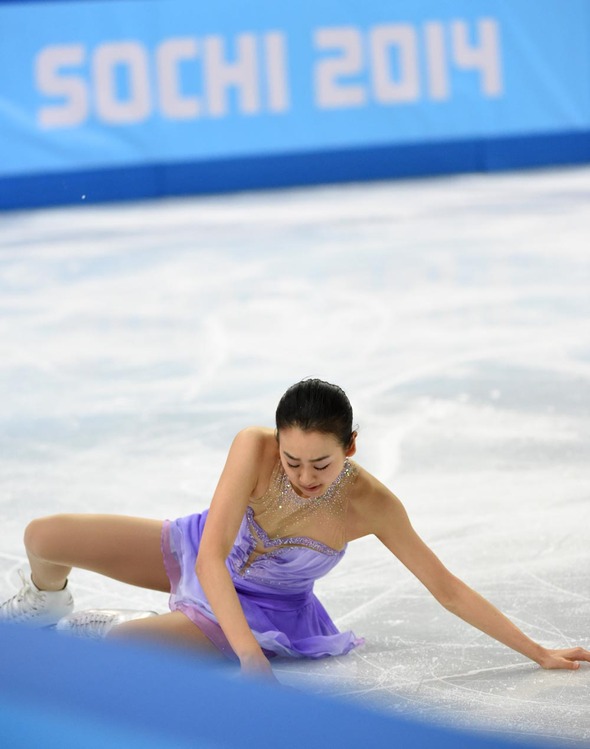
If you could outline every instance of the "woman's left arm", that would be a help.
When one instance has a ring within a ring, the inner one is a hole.
[[[446,609],[486,634],[536,662],[545,669],[578,669],[580,661],[590,661],[590,652],[580,647],[554,650],[545,648],[531,639],[488,601],[451,573],[416,533],[400,500],[380,484],[373,496],[370,513],[373,517],[374,533],[395,556],[414,574]]]

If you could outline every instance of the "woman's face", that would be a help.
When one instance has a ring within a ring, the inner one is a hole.
[[[345,458],[355,453],[354,439],[349,448],[345,449],[334,435],[313,431],[304,431],[297,427],[292,427],[285,429],[281,429],[278,436],[280,459],[285,472],[296,492],[304,497],[310,497],[322,495],[334,481],[342,470]]]

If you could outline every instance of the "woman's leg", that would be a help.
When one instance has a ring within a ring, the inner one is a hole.
[[[25,530],[25,544],[31,567],[32,579],[36,587],[45,591],[57,591],[62,589],[72,568],[76,567],[96,572],[126,583],[162,592],[170,592],[170,585],[164,566],[161,548],[162,521],[114,515],[71,515],[51,516],[32,521]],[[219,651],[199,628],[180,611],[126,622],[113,628],[108,637],[142,639],[196,649],[202,652],[223,657]]]
[[[115,627],[108,633],[108,638],[121,639],[143,639],[147,641],[187,648],[191,648],[207,654],[224,658],[220,651],[215,647],[207,637],[189,618],[179,611],[174,611],[163,615],[126,622]]]
[[[25,544],[31,567],[33,581],[37,588],[47,591],[55,591],[63,588],[72,567],[94,571],[129,584],[163,592],[170,592],[170,587],[161,552],[162,521],[112,515],[84,515],[65,514],[51,516],[32,521],[25,530]]]

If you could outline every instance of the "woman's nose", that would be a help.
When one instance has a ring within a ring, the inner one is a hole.
[[[313,467],[306,467],[308,468],[302,467],[300,474],[300,482],[304,485],[310,485],[313,483],[314,475],[314,471]]]

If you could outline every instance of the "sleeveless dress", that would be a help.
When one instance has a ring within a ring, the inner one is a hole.
[[[363,642],[351,632],[340,632],[312,590],[315,580],[327,574],[342,558],[346,549],[345,524],[349,493],[358,473],[356,465],[347,459],[340,474],[323,495],[304,499],[294,491],[279,460],[273,471],[268,489],[264,496],[250,502],[226,563],[247,621],[256,639],[267,656],[314,658],[344,654]],[[162,552],[171,587],[169,606],[172,611],[181,611],[200,628],[220,651],[230,658],[236,657],[213,613],[195,571],[196,560],[208,510],[164,523],[162,534]]]

